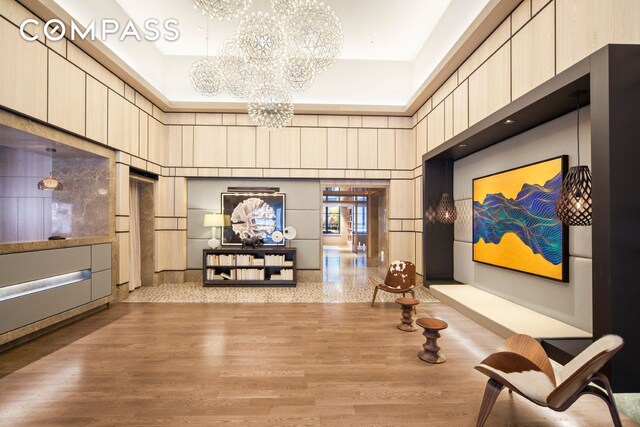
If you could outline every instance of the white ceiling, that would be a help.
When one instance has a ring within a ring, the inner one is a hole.
[[[335,11],[342,23],[344,34],[343,52],[336,64],[317,78],[313,86],[305,92],[293,94],[295,102],[320,105],[374,105],[394,107],[404,107],[426,79],[488,2],[484,0],[325,0]],[[110,37],[105,45],[127,63],[151,85],[172,102],[232,103],[237,101],[225,93],[214,97],[204,97],[194,91],[189,83],[188,74],[191,63],[206,53],[207,19],[193,8],[190,0],[54,0],[78,22],[85,25],[92,20],[114,18],[123,23],[131,19],[141,28],[144,21],[152,17],[161,21],[171,18],[179,20],[180,39],[172,43],[162,39],[156,42],[138,41],[131,38],[120,42],[117,37]],[[209,20],[209,53],[214,55],[223,41],[235,33],[239,18],[231,21]],[[270,11],[270,0],[254,0],[250,11]]]

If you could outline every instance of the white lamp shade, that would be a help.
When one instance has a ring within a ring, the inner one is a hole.
[[[221,214],[205,214],[204,218],[204,222],[203,226],[208,227],[223,227],[224,225],[224,216]]]

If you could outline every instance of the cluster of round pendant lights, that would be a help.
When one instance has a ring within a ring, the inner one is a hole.
[[[192,64],[190,79],[194,88],[203,95],[214,96],[226,90],[231,96],[248,103],[248,112],[255,125],[269,129],[283,128],[290,123],[294,113],[293,100],[290,91],[304,91],[312,85],[315,77],[333,64],[341,52],[343,35],[340,20],[329,6],[315,0],[271,0],[272,12],[247,12],[252,0],[191,0],[196,8],[210,18],[226,20],[244,15],[237,28],[235,35],[223,43],[218,56],[201,59]]]

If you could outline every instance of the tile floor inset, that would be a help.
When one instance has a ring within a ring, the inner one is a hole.
[[[193,282],[174,284],[165,284],[155,287],[143,287],[131,293],[127,302],[131,303],[144,302],[154,302],[233,303],[354,303],[371,301],[373,293],[373,286],[368,279],[370,275],[381,280],[380,268],[368,266],[366,258],[363,254],[355,254],[340,248],[327,246],[323,252],[323,270],[299,270],[297,288],[277,287],[203,287],[201,283]],[[422,286],[417,286],[415,297],[424,303],[439,302]],[[399,295],[379,292],[376,300],[380,302],[393,302]]]

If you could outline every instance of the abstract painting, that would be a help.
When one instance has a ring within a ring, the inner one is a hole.
[[[555,214],[555,202],[562,186],[562,182],[567,166],[567,155],[479,178],[473,179],[473,260],[479,262],[523,272],[564,282],[568,281],[568,242],[567,227],[562,224]]]
[[[225,218],[225,225],[223,229],[222,240],[222,245],[241,245],[244,239],[262,238],[265,245],[281,245],[285,243],[275,243],[271,238],[271,234],[275,231],[283,231],[285,223],[285,194],[281,193],[222,193],[223,214]]]

